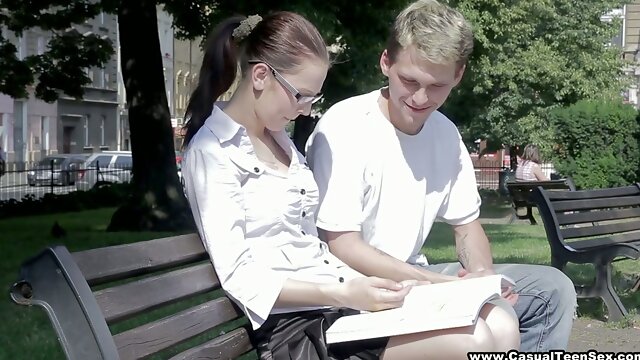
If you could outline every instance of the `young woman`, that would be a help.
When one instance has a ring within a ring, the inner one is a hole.
[[[224,290],[244,311],[253,326],[252,338],[262,359],[410,359],[414,358],[465,359],[467,351],[505,351],[519,345],[517,321],[503,309],[487,304],[476,326],[329,345],[324,342],[324,330],[338,317],[363,310],[376,311],[400,306],[414,282],[398,283],[387,279],[365,277],[348,267],[329,252],[327,245],[318,239],[315,224],[315,213],[318,202],[318,188],[304,158],[296,149],[284,130],[286,125],[301,114],[309,114],[312,104],[321,98],[321,91],[330,63],[325,43],[314,26],[300,15],[288,12],[274,12],[263,19],[258,16],[230,18],[220,24],[207,41],[199,82],[188,104],[183,173],[187,195],[198,229]],[[240,72],[236,89],[228,103],[214,103],[234,82],[238,68]]]
[[[517,181],[546,181],[550,179],[542,172],[540,165],[540,160],[539,147],[533,144],[527,144],[523,152],[522,160],[518,167],[517,167],[515,176]]]

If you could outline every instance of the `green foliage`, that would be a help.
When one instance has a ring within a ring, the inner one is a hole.
[[[3,10],[3,14],[0,18],[0,25],[20,36],[25,30],[35,27],[51,31],[52,37],[45,52],[40,55],[30,55],[21,60],[16,57],[16,48],[5,36],[4,32],[0,36],[0,92],[16,98],[24,98],[28,96],[27,87],[35,84],[35,96],[49,102],[57,100],[60,91],[76,98],[81,98],[83,94],[83,85],[90,82],[83,69],[95,66],[102,67],[114,53],[113,45],[109,39],[93,34],[81,34],[71,25],[81,23],[90,18],[97,16],[101,11],[114,12],[116,1],[106,0],[101,2],[89,1],[42,1],[0,0],[0,6]]]
[[[319,30],[328,44],[339,44],[345,50],[334,58],[335,63],[330,70],[323,89],[325,99],[320,106],[329,106],[342,99],[361,93],[370,91],[385,84],[384,79],[379,68],[379,59],[388,35],[389,29],[397,13],[411,1],[407,0],[371,1],[357,1],[335,0],[331,1],[305,0],[282,2],[270,1],[239,0],[219,2],[209,18],[210,24],[215,24],[225,17],[236,14],[265,14],[274,10],[285,10],[297,12],[308,18]]]
[[[553,141],[556,145],[553,154],[553,159],[555,167],[561,174],[572,177],[579,188],[599,188],[626,185],[636,181],[640,155],[638,144],[639,129],[636,109],[629,105],[622,104],[618,101],[602,100],[581,100],[575,104],[567,107],[550,110],[547,117],[553,136]]]
[[[107,186],[96,187],[87,191],[76,191],[66,194],[53,194],[49,193],[39,199],[32,194],[25,195],[21,200],[12,199],[0,201],[0,218],[4,219],[13,217],[28,216],[84,210],[116,206],[122,203],[130,195],[132,190],[130,184],[111,184]]]
[[[462,83],[452,94],[444,109],[462,128],[463,135],[469,142],[482,137],[499,144],[521,144],[545,139],[548,126],[544,121],[544,110],[557,105],[569,105],[581,99],[603,96],[616,96],[622,87],[621,71],[623,64],[620,55],[620,49],[606,45],[620,29],[621,21],[603,22],[599,17],[615,8],[620,8],[625,0],[586,0],[577,2],[573,0],[506,1],[500,0],[449,0],[450,4],[457,7],[473,23],[475,36],[475,48]]]

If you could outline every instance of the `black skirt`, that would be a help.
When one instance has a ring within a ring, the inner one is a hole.
[[[257,349],[260,360],[340,360],[378,360],[388,343],[389,337],[330,344],[326,344],[325,337],[325,331],[336,320],[342,316],[358,313],[356,310],[340,308],[342,309],[328,309],[271,315],[259,329],[251,332],[252,342]]]

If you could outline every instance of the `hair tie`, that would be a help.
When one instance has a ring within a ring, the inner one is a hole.
[[[241,41],[247,37],[262,19],[261,15],[252,15],[241,21],[238,27],[233,30],[232,37],[237,41]]]

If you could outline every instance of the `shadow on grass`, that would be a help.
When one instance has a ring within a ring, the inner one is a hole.
[[[495,191],[490,192],[481,192],[482,203],[480,211],[480,218],[487,219],[499,219],[511,216],[512,212],[511,201],[508,196],[503,196]]]

